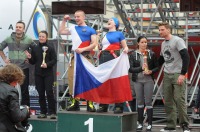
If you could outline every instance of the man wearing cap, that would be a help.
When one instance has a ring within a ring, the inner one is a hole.
[[[107,27],[109,31],[107,33],[103,38],[102,41],[102,50],[100,54],[99,63],[100,64],[101,64],[108,61],[118,57],[120,54],[120,50],[121,46],[123,48],[123,52],[128,53],[128,48],[125,39],[124,34],[123,36],[122,32],[116,30],[119,28],[119,22],[117,18],[112,18],[108,20]],[[115,105],[114,112],[115,114],[122,113],[123,113],[123,102],[119,103],[116,103]],[[99,109],[97,109],[97,112],[107,112],[109,104],[100,104],[99,107]],[[127,85],[129,85],[128,83]],[[115,94],[114,92],[113,94]]]
[[[90,58],[89,54],[91,50],[92,50],[96,47],[97,43],[96,38],[96,31],[92,28],[86,25],[85,20],[85,15],[84,11],[80,10],[77,10],[74,15],[77,26],[72,26],[68,28],[67,29],[65,25],[67,20],[70,20],[70,16],[69,15],[65,15],[62,22],[60,26],[59,33],[62,35],[71,35],[72,37],[72,47],[71,64],[68,70],[68,77],[69,93],[72,94],[73,82],[74,65],[73,52],[84,55],[85,57],[89,59]],[[79,103],[79,99],[77,98],[72,98],[72,103],[67,109],[67,111],[78,111],[80,110]],[[87,111],[91,112],[95,112],[96,110],[94,106],[92,101],[87,101]]]

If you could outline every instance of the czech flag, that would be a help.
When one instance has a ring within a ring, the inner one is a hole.
[[[73,92],[74,97],[78,97],[84,99],[99,103],[107,104],[120,103],[132,100],[132,96],[129,79],[128,72],[130,66],[129,64],[128,55],[125,53],[123,53],[118,57],[117,58],[104,63],[96,67],[87,60],[83,55],[75,53],[74,74],[74,90],[73,88],[74,94]]]

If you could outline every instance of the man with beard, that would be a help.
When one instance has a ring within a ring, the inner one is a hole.
[[[163,84],[163,88],[165,103],[165,109],[167,117],[167,125],[164,129],[160,130],[164,132],[167,131],[174,131],[176,130],[177,118],[177,110],[179,115],[179,123],[183,130],[183,132],[190,132],[189,128],[188,127],[189,123],[187,113],[187,109],[185,101],[185,96],[186,82],[185,75],[187,72],[189,65],[189,56],[185,43],[183,39],[177,36],[172,35],[169,23],[165,22],[158,24],[160,36],[165,39],[162,43],[161,47],[161,51],[159,61],[160,66],[164,63],[164,71]]]

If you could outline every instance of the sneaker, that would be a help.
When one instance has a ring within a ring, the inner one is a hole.
[[[31,124],[28,124],[25,126],[26,132],[32,132],[33,128]]]
[[[107,112],[108,110],[108,109],[103,107],[99,107],[99,110],[98,108],[96,112],[99,113]]]
[[[79,102],[79,101],[73,98],[72,97],[72,101],[71,99],[72,103],[66,110],[69,111],[80,111]]]
[[[190,130],[188,126],[189,125],[183,125],[182,128],[183,128],[183,132],[190,132]]]
[[[123,111],[120,107],[116,107],[114,111],[114,114],[118,114],[123,113]]]
[[[96,110],[94,106],[92,101],[87,101],[87,111],[90,112],[96,112]]]
[[[172,132],[177,130],[174,128],[173,128],[166,127],[160,130],[162,132]]]
[[[50,117],[50,119],[56,119],[56,115],[55,114],[51,114]]]
[[[138,132],[143,130],[143,125],[142,124],[138,124],[136,131]]]
[[[148,125],[146,129],[147,132],[151,132],[152,126],[153,125]]]
[[[47,115],[45,114],[41,114],[36,117],[38,118],[47,118]]]
[[[78,106],[72,105],[70,106],[65,110],[70,111],[80,111],[80,107]]]

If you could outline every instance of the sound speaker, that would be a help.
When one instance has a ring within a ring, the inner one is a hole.
[[[76,13],[74,12],[78,10],[82,10],[87,14],[105,14],[106,6],[105,8],[106,2],[105,0],[96,0],[90,1],[92,0],[85,1],[85,0],[83,1],[64,1],[52,2],[52,15],[60,15],[69,14],[73,14]]]
[[[200,11],[200,0],[180,0],[180,11],[183,12],[193,12]]]

